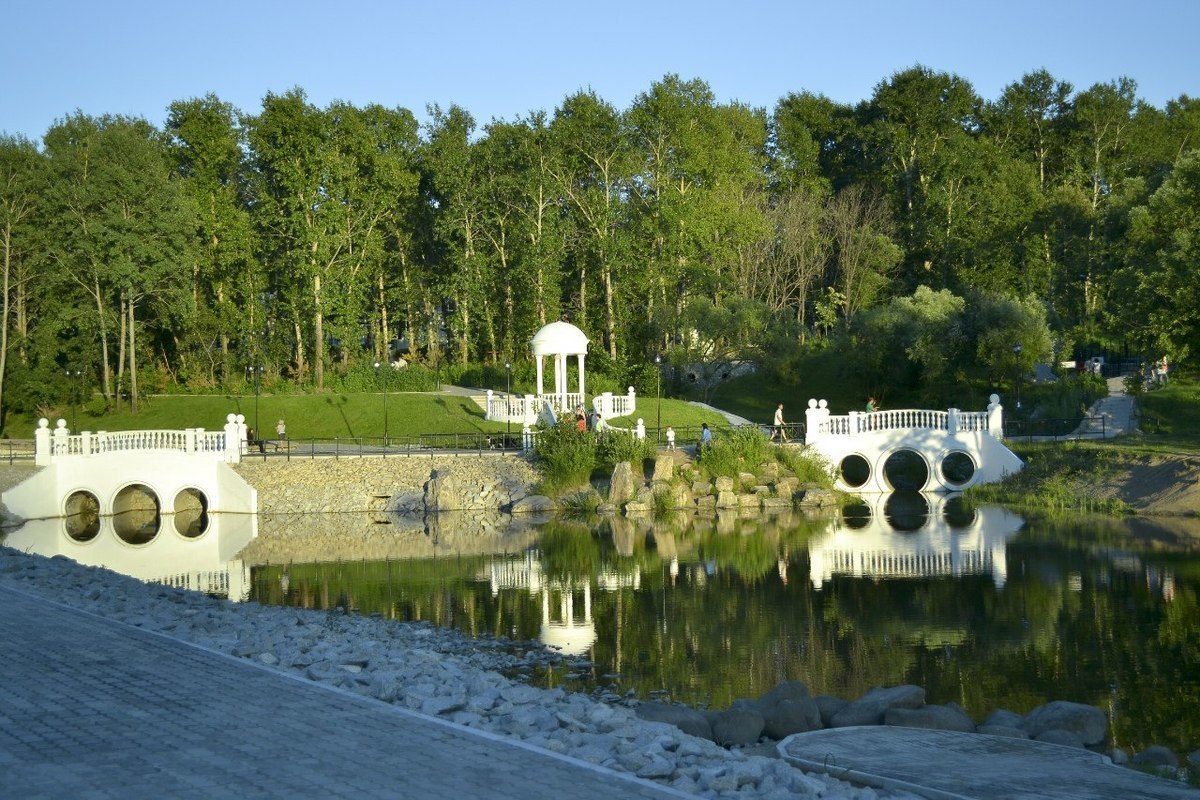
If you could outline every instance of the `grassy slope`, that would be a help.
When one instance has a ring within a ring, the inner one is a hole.
[[[258,400],[258,416],[262,433],[273,438],[276,419],[284,418],[289,437],[295,439],[347,437],[380,438],[384,430],[383,395],[376,393],[344,394],[331,393],[316,395],[261,395]],[[255,426],[255,396],[215,395],[166,395],[144,399],[139,415],[104,413],[98,401],[78,411],[78,430],[180,429],[194,426],[216,431],[222,427],[227,413],[244,413],[250,426]],[[504,432],[506,423],[485,421],[482,409],[466,396],[433,393],[392,393],[387,400],[388,435],[395,437],[434,433]],[[719,427],[727,424],[722,416],[678,400],[662,399],[662,425],[699,426],[703,421]],[[30,439],[37,422],[31,415],[9,417],[4,431],[11,439]],[[612,419],[613,425],[632,426],[639,415],[652,428],[656,423],[658,409],[654,398],[641,398],[636,417]],[[63,414],[71,425],[70,409]]]

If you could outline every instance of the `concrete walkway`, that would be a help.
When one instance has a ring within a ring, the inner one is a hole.
[[[1103,438],[1111,438],[1136,432],[1136,402],[1126,392],[1123,377],[1111,377],[1106,380],[1109,394],[1092,405],[1088,412],[1089,417],[1102,419],[1104,423],[1097,429],[1096,423],[1085,420],[1075,432],[1075,438],[1094,437],[1098,434]]]
[[[462,797],[537,800],[688,797],[673,789],[328,687],[4,588],[0,592],[0,798],[120,798],[128,800],[309,797],[326,798]]]
[[[980,734],[881,726],[827,729],[794,735],[779,743],[779,752],[788,762],[805,770],[820,771],[846,780],[887,789],[907,791],[930,800],[1159,800],[1200,800],[1200,792],[1183,784],[1111,764],[1105,757],[1086,750],[1014,738]]]

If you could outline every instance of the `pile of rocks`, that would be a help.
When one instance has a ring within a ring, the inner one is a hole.
[[[1023,715],[1003,709],[994,711],[978,726],[958,704],[926,705],[924,688],[910,685],[873,689],[853,702],[827,695],[811,696],[804,682],[786,680],[756,700],[740,699],[724,711],[699,711],[687,707],[661,703],[643,703],[636,709],[641,718],[673,724],[688,733],[725,746],[749,746],[766,740],[780,741],[790,735],[819,729],[869,725],[883,725],[1008,736],[1088,749],[1106,754],[1116,763],[1174,771],[1180,767],[1180,759],[1169,749],[1156,744],[1131,757],[1120,749],[1107,746],[1110,741],[1106,713],[1096,706],[1058,700],[1038,707]],[[1186,758],[1193,767],[1200,767],[1200,749]]]
[[[703,514],[732,509],[813,508],[835,507],[838,501],[835,491],[812,484],[802,484],[797,477],[775,462],[761,464],[752,472],[741,472],[737,477],[721,476],[706,481],[700,471],[682,451],[660,451],[656,456],[653,472],[647,480],[628,462],[620,462],[615,466],[608,486],[608,496],[596,509],[601,513],[625,512],[632,514],[647,513],[655,508],[656,498],[665,497],[667,506]]]
[[[622,704],[601,702],[582,694],[540,689],[503,676],[543,668],[556,659],[537,644],[490,639],[471,639],[452,630],[340,613],[234,603],[130,578],[102,569],[85,567],[61,557],[49,559],[0,547],[0,584],[303,677],[464,725],[519,739],[535,746],[667,784],[684,792],[706,797],[775,798],[817,797],[832,800],[875,800],[879,798],[912,798],[912,794],[857,787],[828,776],[801,772],[780,759],[751,754],[685,733],[675,726],[643,719]]]

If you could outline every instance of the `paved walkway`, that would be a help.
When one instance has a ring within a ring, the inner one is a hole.
[[[537,800],[688,797],[678,791],[482,732],[476,732],[343,691],[314,683],[5,588],[0,588],[0,798],[173,798],[188,799],[312,797],[321,798],[514,798]]]

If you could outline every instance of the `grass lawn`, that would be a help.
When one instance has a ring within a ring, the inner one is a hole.
[[[324,394],[314,395],[260,395],[256,404],[260,432],[269,439],[274,437],[276,420],[284,418],[289,439],[336,438],[382,438],[384,434],[384,399],[381,393]],[[195,427],[211,430],[222,429],[227,413],[244,413],[248,426],[255,427],[256,401],[254,395],[162,395],[143,399],[139,415],[105,412],[99,398],[77,410],[77,430],[102,431],[176,429]],[[390,393],[387,398],[387,432],[391,437],[506,431],[507,424],[487,421],[481,408],[468,397],[441,393]],[[662,423],[680,428],[698,426],[705,422],[718,427],[728,426],[723,416],[682,401],[664,398],[661,402]],[[640,416],[650,429],[656,425],[658,410],[656,398],[640,398],[636,415],[609,421],[616,426],[631,427]],[[32,439],[37,420],[33,415],[12,415],[6,420],[5,435],[13,439]],[[70,428],[72,420],[71,409],[59,411]]]

